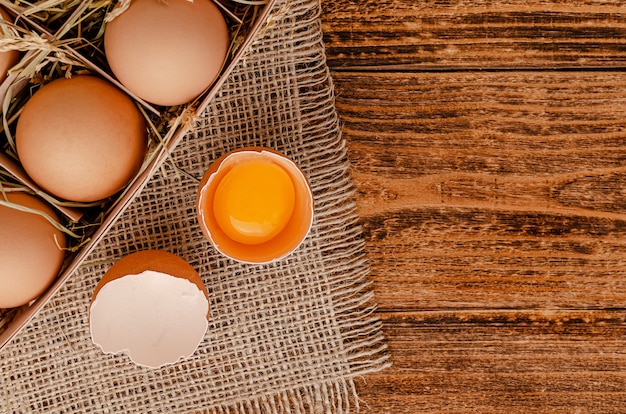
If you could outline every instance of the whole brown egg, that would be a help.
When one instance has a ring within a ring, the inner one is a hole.
[[[58,274],[64,260],[66,241],[65,235],[43,216],[33,212],[25,211],[5,205],[0,205],[0,308],[9,308],[21,306],[38,297],[54,280]],[[54,210],[40,199],[32,195],[24,193],[6,193],[6,199],[0,198],[12,204],[41,212],[53,219],[59,220]]]
[[[216,78],[225,60],[229,46],[229,35],[226,22],[219,8],[210,0],[170,0],[166,2],[157,0],[132,0],[128,9],[112,20],[105,28],[104,43],[106,58],[113,73],[122,84],[132,93],[148,102],[158,105],[169,106],[184,104],[198,97]]]
[[[43,86],[26,102],[17,123],[15,140],[19,160],[30,178],[46,191],[61,199],[82,202],[92,202],[112,196],[124,187],[135,175],[143,163],[147,149],[147,132],[145,120],[136,105],[126,94],[109,82],[94,76],[81,75],[66,79],[57,79]]]

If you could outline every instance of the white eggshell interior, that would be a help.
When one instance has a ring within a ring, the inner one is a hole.
[[[102,287],[93,301],[90,310],[90,329],[92,341],[106,353],[116,353],[125,352],[134,363],[145,367],[156,368],[192,356],[205,335],[208,325],[207,316],[209,304],[205,295],[195,284],[185,279],[154,271],[148,270],[136,275],[129,275],[113,280]]]

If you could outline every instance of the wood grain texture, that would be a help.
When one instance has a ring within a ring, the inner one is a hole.
[[[382,70],[393,66],[397,68],[478,68],[579,67],[624,67],[626,60],[626,5],[623,1],[511,0],[490,1],[460,0],[455,1],[375,0],[323,1],[325,41],[328,47],[330,64],[335,68],[378,67]]]
[[[402,312],[381,314],[387,333],[393,368],[364,378],[359,384],[360,394],[367,404],[368,413],[593,413],[623,413],[626,399],[626,356],[623,345],[626,328],[623,311],[524,311],[434,312]]]
[[[359,390],[371,413],[468,412],[485,413],[521,412],[623,413],[626,394],[624,301],[626,297],[626,219],[624,197],[624,155],[626,151],[626,131],[624,125],[625,74],[552,72],[384,73],[340,72],[333,74],[344,133],[348,141],[374,284],[394,366],[388,371],[366,378]]]
[[[626,413],[626,75],[624,68],[626,2],[468,1],[439,2],[323,0],[325,39],[337,96],[336,102],[348,148],[378,306],[393,365],[390,369],[363,378],[358,387],[366,413]]]
[[[595,74],[591,81],[586,74],[554,72],[422,73],[400,73],[392,74],[340,72],[334,74],[337,92],[337,108],[342,116],[344,133],[349,142],[360,207],[381,309],[498,309],[558,308],[594,309],[623,307],[626,296],[626,202],[625,179],[626,153],[626,73]]]

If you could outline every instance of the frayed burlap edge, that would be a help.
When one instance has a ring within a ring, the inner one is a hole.
[[[346,414],[351,412],[353,408],[359,413],[361,407],[354,381],[350,379],[343,379],[334,381],[319,383],[301,387],[295,390],[290,390],[269,396],[263,395],[228,406],[224,406],[206,411],[207,414],[316,414],[331,413]]]
[[[343,339],[344,353],[350,366],[347,375],[335,380],[315,382],[270,395],[259,395],[254,398],[225,404],[202,412],[213,414],[323,414],[360,412],[362,407],[367,407],[367,402],[359,399],[356,380],[365,376],[391,367],[387,346],[382,330],[382,322],[375,316],[376,306],[368,262],[365,252],[365,246],[356,205],[356,192],[350,177],[346,143],[342,136],[335,107],[334,86],[330,72],[326,64],[321,31],[321,3],[316,0],[317,5],[309,19],[315,20],[315,25],[320,25],[319,30],[311,30],[322,48],[321,56],[322,60],[315,65],[317,71],[323,72],[325,81],[316,86],[329,89],[326,105],[333,110],[319,118],[319,123],[336,132],[336,141],[325,162],[331,176],[341,177],[333,194],[325,194],[336,206],[324,211],[324,216],[331,218],[326,225],[328,231],[323,237],[334,237],[333,249],[323,262],[326,271],[332,275],[332,300]],[[262,37],[278,25],[292,12],[293,0],[278,1],[266,24],[259,32],[258,37]],[[344,227],[344,232],[334,232],[337,225]],[[317,221],[324,221],[317,211]],[[303,113],[307,108],[300,108]]]

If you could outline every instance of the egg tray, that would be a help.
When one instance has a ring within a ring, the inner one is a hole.
[[[2,131],[0,135],[0,156],[7,159],[22,173],[14,148],[13,139],[16,121],[23,106],[39,87],[55,79],[80,74],[92,74],[106,79],[132,97],[144,115],[148,124],[150,147],[142,168],[127,186],[114,196],[95,204],[75,204],[61,203],[42,191],[36,193],[46,201],[77,211],[81,217],[77,222],[60,213],[62,227],[76,235],[68,238],[68,247],[63,267],[52,285],[38,298],[19,308],[0,309],[0,351],[52,297],[95,247],[114,222],[168,157],[178,143],[194,126],[194,119],[198,117],[215,96],[226,78],[244,56],[255,37],[267,21],[275,0],[263,2],[230,0],[213,0],[221,9],[229,26],[231,41],[229,53],[218,77],[200,97],[188,104],[174,107],[157,107],[144,102],[129,91],[115,79],[106,62],[103,50],[103,32],[106,16],[117,3],[113,0],[59,0],[53,4],[48,1],[29,2],[22,0],[0,0],[0,4],[16,20],[11,30],[0,32],[0,40],[10,38],[9,47],[0,45],[0,49],[15,48],[22,52],[20,62],[11,69],[7,78],[0,86],[0,101],[2,105]],[[3,191],[32,191],[27,181],[20,180],[13,170],[0,168],[0,198]]]

